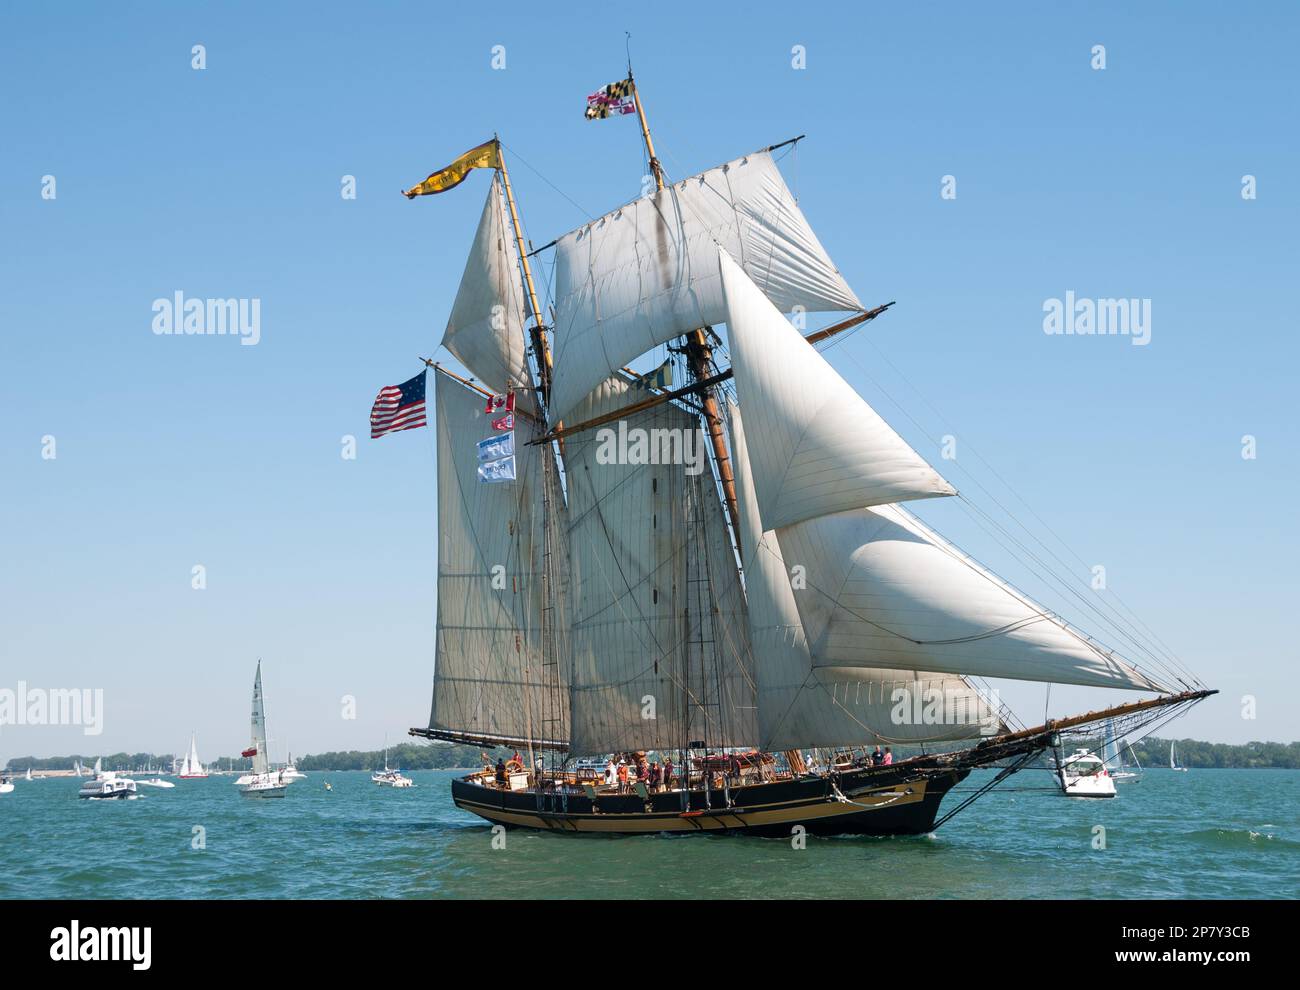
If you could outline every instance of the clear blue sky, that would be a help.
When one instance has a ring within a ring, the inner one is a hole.
[[[584,94],[622,76],[626,28],[664,165],[677,177],[801,132],[809,137],[783,166],[828,250],[867,305],[897,299],[895,310],[830,351],[831,360],[908,439],[939,464],[932,437],[957,435],[959,464],[940,467],[978,502],[977,477],[1009,508],[1019,508],[975,451],[1088,563],[1105,564],[1109,583],[1205,681],[1225,691],[1173,731],[1224,741],[1296,738],[1296,415],[1297,15],[1294,5],[1138,4],[712,5],[496,6],[320,3],[4,5],[0,10],[0,382],[0,687],[103,687],[107,706],[104,735],[86,740],[78,729],[0,727],[0,756],[181,747],[195,728],[203,755],[234,752],[243,743],[255,658],[263,657],[272,734],[298,751],[377,746],[427,719],[432,663],[436,552],[431,431],[368,440],[367,413],[378,388],[408,378],[437,346],[487,185],[480,172],[451,194],[409,202],[396,193],[498,130],[507,145],[529,233],[538,245],[637,194],[644,167],[633,120],[583,121]],[[261,298],[261,342],[153,335],[151,302],[180,290],[191,296]],[[1065,294],[1151,298],[1152,342],[1044,335],[1042,303]],[[920,514],[1000,572],[1038,591],[960,511],[934,504]],[[1025,718],[1042,714],[1042,687],[1009,695]],[[1052,708],[1099,701],[1095,693],[1058,691]],[[358,460],[340,458],[342,435],[358,436]],[[207,566],[208,590],[190,590],[193,565]],[[1258,697],[1257,720],[1241,719],[1239,698]],[[1241,199],[1242,175],[1257,175],[1258,199]],[[957,200],[939,198],[941,176],[956,176]],[[340,199],[341,176],[356,176],[358,199]],[[1257,436],[1258,459],[1242,460],[1242,434]],[[341,696],[356,696],[358,719],[340,718]],[[191,70],[192,45],[206,45],[207,69]],[[41,460],[42,436],[57,437],[57,460]],[[57,200],[41,199],[42,175],[56,176]],[[1094,44],[1106,45],[1106,70],[1089,67]],[[790,68],[795,44],[807,46],[807,69]],[[506,69],[491,69],[492,46],[505,45]]]

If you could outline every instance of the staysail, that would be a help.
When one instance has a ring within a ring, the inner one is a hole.
[[[549,445],[530,445],[538,430],[532,417],[515,415],[515,481],[491,484],[480,480],[477,440],[497,434],[490,422],[501,414],[485,412],[484,398],[439,372],[436,377],[439,552],[435,684],[429,728],[485,737],[558,741],[567,738],[568,652],[559,647],[556,667],[545,668],[542,652],[543,595],[543,486],[555,472],[546,470],[542,460],[553,456]],[[560,519],[563,507],[557,487],[550,492],[552,510]],[[561,630],[567,620],[551,601],[553,623]]]
[[[767,151],[745,156],[654,192],[557,239],[555,261],[555,371],[551,407],[556,418],[567,417],[583,398],[641,353],[694,329],[725,322],[725,309],[716,260],[717,244],[730,253],[778,309],[814,312],[858,310],[862,306],[820,244]]]
[[[809,518],[861,506],[956,494],[954,488],[914,451],[801,336],[732,258],[720,249],[717,253],[727,310],[726,315],[738,396],[753,436],[764,439],[749,451],[764,532]]]
[[[441,344],[493,392],[504,393],[511,385],[522,386],[531,383],[526,361],[523,328],[525,305],[518,275],[518,254],[513,235],[508,232],[500,176],[495,173]]]
[[[574,599],[571,638],[573,657],[571,752],[581,754],[681,748],[694,739],[716,746],[754,743],[753,685],[740,584],[696,417],[669,404],[626,417],[615,427],[568,440],[565,455]],[[589,419],[627,404],[628,384],[619,377],[609,379],[579,407],[578,416]]]
[[[1123,659],[1083,636],[1044,607],[1023,596],[899,506],[878,506],[805,521],[777,531],[786,556],[807,567],[807,588],[794,596],[817,666],[864,666],[904,669],[922,665],[934,670],[977,676],[1156,691],[1168,690]]]
[[[972,686],[959,676],[929,671],[815,667],[797,607],[789,571],[775,531],[762,532],[749,450],[739,408],[732,402],[729,415],[737,481],[748,610],[758,692],[760,746],[769,751],[821,746],[868,745],[886,742],[920,742],[972,738],[1001,730],[1001,719]]]

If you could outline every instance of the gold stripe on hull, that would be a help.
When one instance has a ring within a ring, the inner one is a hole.
[[[691,813],[593,814],[534,813],[482,804],[457,797],[453,800],[458,807],[495,823],[552,831],[631,834],[635,833],[732,831],[853,816],[880,809],[901,807],[924,801],[926,794],[926,782],[918,779],[901,788],[891,787],[852,796],[849,803],[825,799],[811,802],[791,803],[746,809],[716,809]]]

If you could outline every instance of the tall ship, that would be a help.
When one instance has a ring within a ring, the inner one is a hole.
[[[644,105],[629,75],[588,97],[588,118],[636,114],[648,163],[647,193],[535,250],[525,238],[502,143],[494,138],[405,193],[411,198],[456,187],[477,167],[493,176],[441,345],[469,374],[426,358],[436,430],[438,541],[436,662],[430,719],[411,735],[515,752],[451,783],[453,802],[492,823],[568,833],[906,834],[927,833],[1071,735],[1108,724],[1118,737],[1139,732],[1214,693],[1140,634],[1132,657],[1110,649],[982,566],[909,511],[910,502],[961,496],[828,362],[824,343],[881,315],[889,305],[866,308],[830,259],[784,179],[777,160],[800,139],[767,146],[685,179],[670,180],[656,156]],[[992,678],[1117,689],[1140,697],[1083,714],[1021,726],[984,682]],[[531,258],[550,251],[552,305],[541,308]],[[976,768],[997,769],[947,808],[943,798]],[[808,314],[836,314],[819,330],[806,327]],[[406,397],[384,410],[391,424]]]

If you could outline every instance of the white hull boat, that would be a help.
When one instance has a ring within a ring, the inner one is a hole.
[[[153,779],[144,779],[136,782],[138,786],[145,786],[166,789],[173,789],[176,785],[172,782],[163,780],[158,777]]]
[[[179,769],[177,776],[181,779],[199,779],[206,778],[209,774],[200,761],[197,754],[195,734],[192,733],[191,746]]]
[[[133,800],[138,796],[136,782],[130,778],[118,777],[113,771],[103,771],[101,762],[97,760],[92,777],[81,785],[78,796],[82,799],[95,800]]]
[[[1067,797],[1084,798],[1112,798],[1116,796],[1115,784],[1101,759],[1084,748],[1062,761],[1059,771],[1059,777],[1063,792]]]
[[[384,770],[372,773],[372,781],[378,785],[396,788],[408,788],[413,786],[413,781],[396,770],[389,768],[387,762],[387,749],[385,745],[384,756]]]
[[[289,781],[285,780],[279,771],[267,771],[267,772],[244,775],[236,781],[236,785],[243,796],[253,798],[283,798],[287,789]]]
[[[14,791],[14,785],[6,779],[4,780],[0,780],[0,794],[10,793]]]
[[[240,755],[252,758],[252,773],[240,776],[235,783],[241,795],[252,798],[283,798],[292,778],[287,778],[283,772],[270,769],[267,747],[265,710],[259,658],[253,690],[251,721],[251,746]]]

